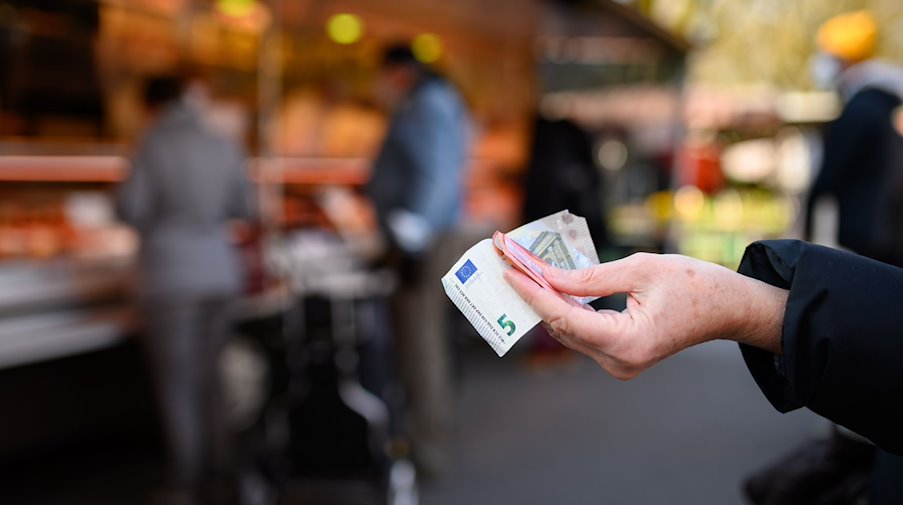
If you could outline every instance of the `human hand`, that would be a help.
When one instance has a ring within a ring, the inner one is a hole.
[[[576,307],[514,269],[506,271],[505,278],[526,302],[542,317],[551,334],[563,344],[592,358],[609,373],[622,380],[630,379],[659,361],[692,345],[719,338],[730,339],[765,349],[776,354],[781,354],[781,329],[788,292],[717,265],[683,256],[639,253],[623,259],[602,264],[587,269],[570,271],[547,267],[544,276],[554,288],[563,293],[579,296],[607,296],[618,293],[627,293],[627,308],[622,312]]]

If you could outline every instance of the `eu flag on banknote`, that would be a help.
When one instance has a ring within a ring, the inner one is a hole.
[[[477,269],[473,263],[468,259],[456,272],[455,274],[459,281],[463,284],[475,273]]]

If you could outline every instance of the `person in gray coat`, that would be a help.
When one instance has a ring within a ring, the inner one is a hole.
[[[174,491],[179,496],[178,503],[198,503],[203,490],[231,480],[229,441],[218,384],[217,356],[226,341],[232,321],[230,308],[242,289],[242,270],[239,256],[230,241],[229,220],[253,218],[253,190],[246,173],[245,160],[238,147],[208,130],[202,122],[199,101],[190,99],[179,78],[160,77],[149,80],[144,101],[156,119],[139,143],[127,180],[119,188],[116,208],[121,218],[134,227],[140,236],[138,292],[146,337],[145,347],[160,407],[170,456]]]

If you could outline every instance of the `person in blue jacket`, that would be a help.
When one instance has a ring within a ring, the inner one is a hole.
[[[399,274],[400,286],[393,300],[395,342],[409,413],[408,431],[413,447],[415,460],[425,475],[436,475],[442,472],[447,462],[446,447],[453,416],[449,348],[445,330],[447,306],[438,279],[449,261],[438,261],[449,255],[451,234],[460,217],[465,163],[468,152],[469,116],[463,99],[452,84],[420,62],[407,45],[396,45],[385,50],[377,85],[377,94],[392,111],[388,129],[365,190],[372,202],[380,228],[389,246],[388,260]]]
[[[462,193],[462,174],[467,155],[469,118],[464,101],[451,83],[418,61],[406,45],[398,45],[386,50],[377,87],[377,94],[392,110],[388,131],[375,161],[366,190],[374,205],[379,223],[391,245],[407,256],[418,257],[426,253],[438,236],[452,228],[460,217]]]

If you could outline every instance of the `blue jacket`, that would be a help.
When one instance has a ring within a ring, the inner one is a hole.
[[[379,154],[374,164],[371,178],[366,189],[375,207],[380,226],[386,231],[386,218],[391,211],[401,209],[406,210],[424,219],[434,235],[453,227],[460,214],[462,193],[462,175],[467,153],[469,119],[466,108],[460,96],[448,82],[438,76],[429,76],[419,83],[392,115],[388,131]]]

